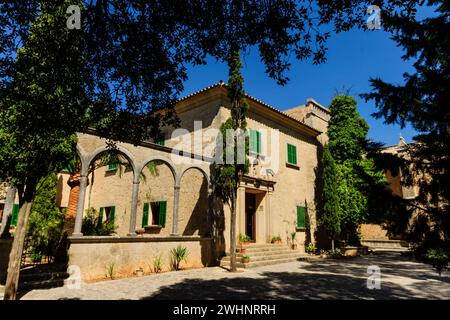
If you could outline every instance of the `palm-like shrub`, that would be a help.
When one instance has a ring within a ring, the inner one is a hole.
[[[177,247],[171,250],[172,260],[173,266],[175,270],[180,270],[180,265],[182,261],[187,261],[187,258],[189,254],[189,252],[186,247],[184,247],[180,245],[177,246]]]

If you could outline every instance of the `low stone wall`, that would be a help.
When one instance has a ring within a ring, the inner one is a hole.
[[[213,261],[211,248],[212,242],[211,238],[205,238],[196,236],[144,237],[86,236],[81,237],[69,237],[70,244],[69,251],[69,265],[80,267],[81,276],[82,280],[93,280],[107,277],[107,268],[114,264],[116,277],[121,277],[132,276],[137,269],[142,268],[145,273],[153,272],[153,262],[156,257],[160,256],[162,261],[162,267],[163,271],[172,270],[171,256],[170,251],[175,248],[180,244],[188,249],[189,253],[186,261],[181,263],[181,268],[198,268],[212,265]]]
[[[0,284],[5,284],[9,260],[9,257],[12,245],[13,239],[0,239]]]

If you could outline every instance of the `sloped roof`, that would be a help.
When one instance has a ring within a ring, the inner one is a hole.
[[[319,134],[322,133],[315,128],[305,123],[304,120],[300,119],[266,103],[264,101],[257,99],[257,98],[246,93],[245,96],[248,99],[266,108],[267,109],[272,111],[298,123],[316,132]],[[202,93],[206,92],[215,88],[220,87],[226,88],[227,86],[223,81],[219,81],[219,82],[194,92],[177,100],[177,103],[187,100]],[[311,102],[328,111],[328,110],[319,104],[310,97],[307,102]]]

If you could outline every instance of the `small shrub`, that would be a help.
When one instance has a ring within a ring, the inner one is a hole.
[[[281,237],[279,236],[273,236],[271,240],[272,243],[281,242]]]
[[[160,254],[153,259],[153,272],[158,273],[160,273],[162,270],[163,263],[162,262],[162,257]]]
[[[83,235],[90,236],[104,236],[111,235],[116,233],[117,225],[111,222],[99,223],[99,215],[98,211],[91,207],[86,210],[86,214],[83,219],[82,226],[82,231]]]
[[[182,261],[187,261],[187,258],[189,254],[187,248],[180,245],[177,246],[177,247],[171,250],[172,260],[173,264],[173,268],[176,270],[180,270],[180,265]]]
[[[31,254],[31,259],[33,263],[38,263],[42,261],[43,256],[42,252],[38,251],[34,251],[34,249]]]
[[[116,272],[116,264],[115,262],[111,262],[107,267],[107,277],[111,278],[111,280],[115,278],[114,277]]]
[[[340,249],[336,248],[334,250],[330,250],[330,254],[332,258],[339,258],[343,257],[343,255]]]
[[[305,251],[306,253],[313,254],[317,251],[317,249],[313,243],[310,243],[306,246]]]
[[[240,234],[239,237],[239,242],[241,243],[245,243],[251,241],[251,239],[248,235],[242,234]]]
[[[450,257],[449,251],[441,248],[437,248],[435,249],[430,249],[427,251],[426,258],[431,265],[436,269],[439,274],[440,276],[442,272],[442,271],[445,267],[449,265]]]
[[[250,261],[250,256],[246,255],[245,255],[243,256],[242,257],[242,262],[245,263]]]

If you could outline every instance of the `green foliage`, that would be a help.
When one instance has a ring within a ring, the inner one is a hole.
[[[410,231],[408,237],[420,251],[415,253],[422,255],[429,248],[437,250],[447,244],[450,237],[450,153],[450,134],[449,129],[450,117],[449,106],[450,94],[449,87],[450,35],[448,31],[450,26],[448,0],[428,1],[428,8],[433,11],[430,15],[411,20],[406,17],[399,17],[393,20],[393,39],[404,52],[403,59],[412,62],[413,72],[403,73],[403,83],[390,83],[378,78],[371,79],[372,92],[362,95],[366,100],[374,100],[378,111],[373,114],[376,118],[382,118],[389,124],[411,125],[419,134],[414,138],[417,142],[407,146],[408,159],[402,168],[404,173],[409,170],[414,173],[415,182],[418,186],[419,195],[408,203],[409,208],[419,209],[419,216],[410,210],[405,219]],[[393,216],[394,223],[398,221],[400,216]],[[405,179],[407,186],[411,185],[411,181]]]
[[[248,263],[250,260],[250,256],[246,255],[243,255],[242,258],[242,262],[244,263]]]
[[[450,249],[448,248],[443,248],[437,247],[439,248],[433,248],[429,249],[425,257],[426,257],[427,261],[436,269],[439,274],[440,276],[445,267],[446,268],[449,265],[450,261]]]
[[[28,238],[28,244],[32,249],[33,254],[37,256],[54,256],[57,247],[62,234],[64,222],[64,213],[59,210],[56,205],[57,185],[57,174],[54,172],[41,179],[37,186],[36,195],[32,205],[29,221],[27,236]]]
[[[242,243],[246,243],[250,241],[251,241],[251,239],[248,235],[242,234],[240,234],[239,237],[239,242]]]
[[[161,272],[163,267],[162,256],[160,253],[159,255],[155,256],[152,262],[152,268],[153,272],[158,273],[160,273]]]
[[[356,101],[353,97],[340,95],[334,98],[329,108],[331,112],[331,118],[328,130],[330,152],[337,163],[342,163],[347,160],[360,160],[363,153],[366,140],[366,136],[369,128],[365,120],[359,116],[359,114],[356,108]]]
[[[294,241],[295,241],[297,233],[298,232],[291,232],[290,236],[291,234],[291,240]]]
[[[277,236],[273,236],[271,239],[271,241],[272,243],[281,241],[281,237],[279,235]]]
[[[102,222],[99,221],[99,212],[92,207],[87,209],[86,208],[86,212],[82,222],[82,231],[83,235],[90,236],[105,236],[112,235],[116,233],[117,226],[112,222],[108,221]]]
[[[311,241],[305,248],[305,252],[311,254],[312,254],[316,253],[317,249],[313,243]]]
[[[23,47],[18,50],[13,73],[8,84],[0,90],[0,157],[0,177],[11,180],[14,185],[23,184],[27,177],[32,177],[36,180],[54,170],[74,153],[76,141],[75,133],[84,128],[86,106],[81,74],[83,66],[80,51],[82,44],[81,33],[64,28],[67,19],[66,10],[69,5],[74,4],[83,5],[80,1],[60,1],[41,2],[39,17],[31,24],[28,38]]]
[[[113,261],[109,263],[106,268],[106,273],[107,277],[108,277],[112,280],[114,279],[117,269],[116,263]]]
[[[324,214],[322,218],[322,223],[332,239],[340,237],[356,245],[359,241],[356,234],[358,225],[373,216],[384,214],[382,205],[378,204],[380,194],[387,189],[387,182],[383,172],[376,167],[374,160],[365,155],[367,148],[366,135],[368,131],[367,123],[359,115],[356,108],[356,101],[350,96],[336,96],[330,105],[331,117],[330,124],[328,128],[329,140],[328,147],[325,147],[323,156],[324,180],[323,200],[324,204]]]
[[[182,246],[183,245],[178,245],[177,247],[171,250],[172,261],[174,270],[180,270],[180,265],[182,261],[183,261],[187,262],[187,258],[189,254],[189,252],[186,247]]]
[[[324,148],[322,161],[323,171],[323,191],[322,200],[324,204],[322,217],[320,222],[328,233],[331,238],[334,239],[340,235],[341,231],[341,218],[342,214],[340,204],[338,193],[338,171],[334,160],[327,144]]]

